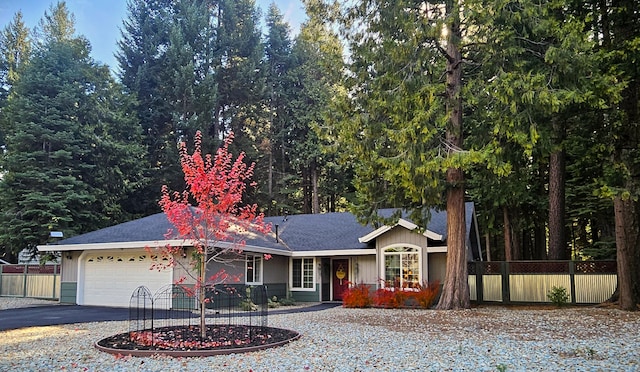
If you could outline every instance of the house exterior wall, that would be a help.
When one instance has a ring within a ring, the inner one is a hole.
[[[222,270],[226,273],[230,275],[230,282],[235,282],[235,278],[239,278],[241,284],[245,282],[245,254],[230,254],[224,257],[221,257],[222,262],[218,261],[211,261],[207,266],[207,279],[213,276]]]
[[[376,244],[379,249],[392,245],[404,243],[421,247],[427,247],[427,238],[423,235],[409,230],[405,228],[400,226],[396,226],[391,230],[378,237],[376,240]]]
[[[81,252],[75,251],[68,251],[66,252],[62,252],[61,259],[61,282],[77,282],[78,270],[78,258]]]
[[[444,281],[446,270],[446,253],[430,253],[428,256],[428,280],[430,283],[436,280],[440,280],[441,285]]]
[[[193,251],[193,248],[189,248],[185,250],[186,257],[178,256],[180,257],[175,257],[176,263],[173,269],[173,281],[175,282],[180,280],[184,278],[183,284],[188,285],[195,285],[196,280],[191,276],[195,274],[189,272],[193,270],[191,267],[191,259]]]
[[[59,302],[65,304],[76,304],[77,298],[78,274],[78,259],[82,251],[68,251],[66,252],[62,252],[61,257],[60,295]]]
[[[430,271],[432,267],[430,260],[432,256],[427,253],[427,237],[419,233],[407,229],[401,226],[397,226],[383,234],[376,239],[376,250],[378,258],[376,268],[376,280],[377,288],[383,287],[384,281],[384,250],[390,247],[401,247],[403,246],[417,248],[420,253],[420,275],[422,281],[430,281]]]
[[[263,279],[264,283],[268,283],[273,284],[275,283],[286,284],[288,280],[288,268],[289,258],[284,256],[277,256],[273,255],[271,259],[267,260],[263,260],[263,265],[264,269],[263,274]]]
[[[375,286],[378,284],[379,274],[376,268],[376,255],[370,255],[368,256],[354,256],[351,260],[351,264],[352,276],[349,280],[355,284],[359,284],[362,283]]]

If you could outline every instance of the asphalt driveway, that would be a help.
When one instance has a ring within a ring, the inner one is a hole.
[[[89,306],[69,305],[46,305],[32,307],[12,309],[0,310],[0,331],[29,327],[104,321],[120,321],[129,319],[129,308],[120,308]],[[322,303],[316,305],[289,310],[285,308],[276,310],[270,310],[268,314],[280,314],[284,313],[318,311],[342,305],[338,303]]]
[[[66,324],[87,322],[129,320],[129,312],[128,308],[95,307],[91,306],[67,305],[35,306],[34,307],[0,310],[0,331],[28,327]]]

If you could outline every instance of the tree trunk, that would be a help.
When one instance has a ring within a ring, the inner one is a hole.
[[[505,256],[505,261],[513,261],[512,234],[511,224],[510,220],[507,206],[503,206],[503,227],[504,241],[505,253],[504,258]]]
[[[491,250],[490,237],[489,233],[485,233],[485,247],[486,257],[486,261],[491,261]]]
[[[534,255],[533,259],[538,260],[547,260],[546,237],[546,231],[544,222],[539,222],[539,226],[535,226],[534,246],[535,244],[534,251]]]
[[[567,259],[565,219],[565,153],[561,146],[564,135],[563,125],[559,122],[557,118],[552,119],[554,135],[557,148],[553,150],[550,156],[549,171],[549,260],[563,260]]]
[[[640,70],[635,63],[622,57],[617,66],[625,74],[628,82],[622,93],[622,99],[618,107],[622,120],[616,132],[616,140],[613,161],[616,167],[624,167],[626,179],[621,191],[614,198],[615,229],[617,258],[619,306],[624,310],[636,310],[640,297],[640,241],[639,202],[633,200],[637,195],[640,184],[640,167],[638,163],[638,148],[640,144]],[[631,46],[638,36],[637,26],[640,22],[640,10],[637,0],[615,0],[610,3],[602,2],[602,8],[611,18],[610,29],[603,28],[605,44],[621,56],[634,52]]]
[[[273,149],[269,145],[268,168],[268,189],[269,203],[268,210],[269,216],[277,215],[277,211],[273,211],[271,210],[273,203],[274,198],[273,197]]]
[[[446,173],[447,188],[447,257],[446,270],[443,289],[437,309],[458,309],[470,307],[467,264],[466,233],[464,195],[464,177],[461,168],[449,168]],[[462,57],[458,47],[461,37],[459,14],[459,6],[455,0],[446,2],[447,13],[450,17],[449,31],[447,41],[446,91],[445,91],[447,111],[449,114],[446,141],[455,149],[462,149],[462,101],[461,97],[462,75]],[[455,150],[451,157],[459,150]]]
[[[640,231],[638,223],[637,203],[632,200],[618,196],[614,198],[614,207],[616,231],[617,259],[618,291],[619,307],[624,310],[637,310],[639,288],[638,267],[639,258],[638,256],[640,240]]]
[[[206,247],[200,255],[200,261],[199,263],[200,267],[199,278],[199,283],[195,283],[198,287],[198,295],[200,315],[200,331],[201,341],[206,339],[206,286],[205,287],[206,280]]]
[[[447,194],[447,257],[445,278],[441,297],[437,307],[439,309],[453,309],[470,308],[470,303],[468,281],[466,248],[465,239],[466,235],[464,197],[464,190],[462,186],[450,188]],[[447,179],[451,182],[462,182],[463,176],[461,169],[449,169],[447,172]]]
[[[312,213],[316,214],[320,212],[319,193],[318,188],[318,170],[315,162],[314,161],[311,170],[311,181],[312,185],[311,186],[312,190],[311,194],[312,202]]]
[[[308,167],[302,167],[302,177],[303,199],[303,214],[311,214],[312,212],[311,193],[311,189],[310,185],[311,181],[310,172]]]

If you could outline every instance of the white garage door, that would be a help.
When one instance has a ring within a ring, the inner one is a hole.
[[[134,290],[143,285],[150,289],[152,296],[159,288],[172,283],[172,268],[167,268],[160,271],[156,269],[151,270],[152,264],[161,259],[156,256],[152,256],[144,250],[125,252],[120,250],[112,252],[105,251],[98,253],[90,253],[84,260],[83,300],[78,302],[85,305],[104,306],[128,307],[131,296]]]

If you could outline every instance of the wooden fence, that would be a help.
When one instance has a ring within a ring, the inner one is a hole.
[[[546,294],[554,287],[564,287],[569,295],[569,302],[573,304],[589,304],[600,303],[608,300],[615,290],[617,284],[616,261],[514,261],[512,262],[473,262],[468,265],[470,293],[471,300],[479,302],[523,303],[550,302]]]
[[[49,299],[59,299],[60,293],[60,265],[54,265],[0,265],[0,296],[17,297],[23,297]]]

